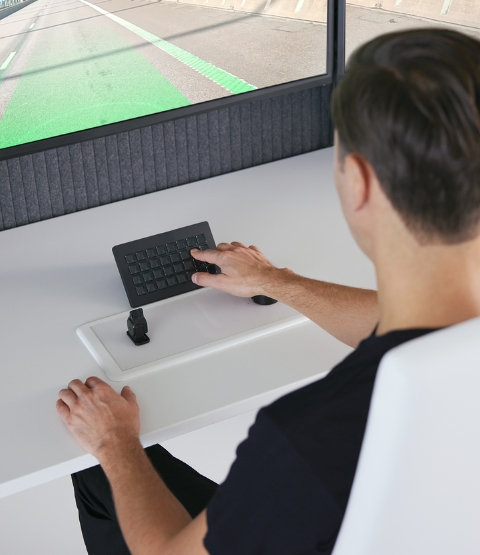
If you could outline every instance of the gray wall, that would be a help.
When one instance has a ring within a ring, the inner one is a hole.
[[[11,228],[187,183],[330,146],[332,142],[331,122],[329,112],[331,85],[324,86],[257,101],[250,102],[156,125],[0,162],[0,231]]]

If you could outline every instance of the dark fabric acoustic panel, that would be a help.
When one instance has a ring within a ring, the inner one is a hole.
[[[241,104],[118,134],[0,162],[0,231],[7,229],[176,186],[331,146],[332,134],[330,111],[331,85],[324,86]]]

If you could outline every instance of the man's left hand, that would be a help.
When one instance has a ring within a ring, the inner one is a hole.
[[[139,409],[135,395],[128,385],[123,388],[120,394],[116,393],[112,387],[97,377],[89,377],[84,383],[80,380],[76,379],[70,382],[67,389],[62,389],[59,393],[59,398],[56,404],[57,411],[70,431],[85,450],[100,460],[102,453],[110,451],[116,447],[133,441],[137,443],[140,428]]]

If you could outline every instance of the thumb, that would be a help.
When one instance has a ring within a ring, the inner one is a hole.
[[[130,403],[136,404],[136,396],[132,389],[128,386],[124,386],[121,392],[121,396]]]
[[[192,279],[193,283],[203,287],[216,287],[216,284],[218,284],[218,279],[220,276],[215,275],[204,272],[197,272],[192,275]]]

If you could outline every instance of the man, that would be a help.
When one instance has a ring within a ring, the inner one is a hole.
[[[378,293],[318,282],[272,266],[256,247],[223,243],[214,251],[195,252],[195,257],[221,266],[221,275],[195,274],[195,282],[242,296],[268,295],[294,307],[356,350],[323,379],[290,394],[260,411],[246,441],[238,448],[237,457],[225,482],[218,487],[155,445],[144,452],[139,442],[139,411],[133,391],[126,386],[119,395],[100,379],[74,380],[58,394],[57,411],[83,447],[98,458],[101,465],[72,476],[82,527],[89,554],[161,554],[296,554],[331,553],[346,508],[366,424],[374,380],[382,356],[393,347],[427,333],[480,315],[480,42],[450,30],[417,30],[381,36],[356,51],[332,100],[335,129],[335,179],[345,217],[358,244],[376,265]]]

